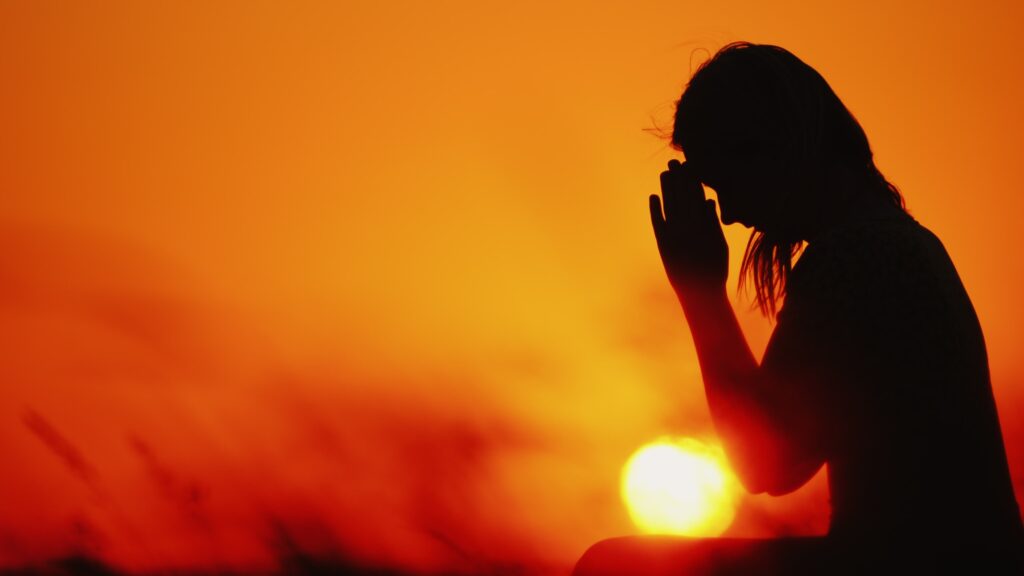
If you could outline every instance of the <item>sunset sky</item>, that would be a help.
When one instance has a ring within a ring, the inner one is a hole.
[[[970,295],[986,335],[993,385],[1018,498],[1024,493],[1024,271],[1019,226],[1024,214],[1024,70],[1017,45],[1024,7],[1014,2],[727,2],[463,2],[0,2],[0,362],[0,568],[83,554],[132,572],[172,567],[268,569],[290,551],[401,570],[560,573],[597,539],[637,532],[618,494],[621,467],[639,446],[666,433],[714,441],[692,340],[657,253],[646,201],[674,152],[653,129],[670,127],[675,103],[695,67],[728,41],[743,40],[784,46],[820,72],[864,127],[881,171],[902,190],[911,214],[943,240]],[[785,497],[746,496],[725,535],[769,536],[824,532],[828,521],[828,490],[822,475]],[[735,287],[748,229],[727,226],[731,263],[729,289],[748,340],[759,358],[773,327]]]

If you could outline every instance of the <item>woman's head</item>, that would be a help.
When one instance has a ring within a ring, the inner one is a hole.
[[[872,151],[862,128],[819,73],[785,49],[771,45],[737,42],[726,45],[696,70],[678,102],[672,134],[672,146],[682,151],[698,178],[717,193],[723,223],[739,222],[753,229],[743,261],[740,280],[742,286],[748,273],[754,280],[758,304],[766,315],[774,314],[776,299],[782,296],[792,260],[801,247],[816,208],[827,195],[855,189],[858,194],[877,194],[903,209],[901,193],[875,167]],[[838,173],[853,186],[836,187],[831,181]]]

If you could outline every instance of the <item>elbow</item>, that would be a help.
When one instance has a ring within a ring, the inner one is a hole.
[[[748,467],[737,467],[736,472],[737,477],[744,488],[749,493],[755,495],[766,493],[771,495],[775,495],[776,490],[772,480],[771,475],[763,471]]]
[[[781,496],[795,491],[807,482],[825,462],[826,444],[821,441],[823,435],[811,433],[815,428],[806,426],[783,428],[763,417],[764,411],[760,413],[752,411],[746,414],[742,424],[724,429],[722,436],[736,475],[745,489],[752,494],[766,493],[772,496]]]
[[[753,494],[771,493],[777,491],[779,472],[781,462],[778,456],[777,444],[768,441],[768,435],[762,429],[759,434],[732,435],[726,443],[726,450],[730,463],[737,478],[748,493]]]
[[[815,474],[792,473],[786,474],[773,471],[757,473],[736,474],[747,492],[751,494],[767,494],[774,497],[781,496],[794,492],[805,484]],[[814,470],[816,471],[820,466],[819,464]]]
[[[767,494],[771,496],[781,496],[794,492],[809,481],[824,464],[824,458],[810,457],[793,458],[761,452],[749,455],[738,463],[735,468],[736,475],[746,491],[752,494]]]
[[[796,474],[775,479],[775,481],[765,486],[765,492],[769,495],[774,497],[783,496],[793,492],[802,487],[814,475],[812,473],[808,475]],[[821,466],[819,465],[815,470]]]
[[[736,478],[747,492],[755,495],[767,492],[771,485],[771,475],[761,455],[755,454],[741,454],[736,450],[729,450],[729,460]]]

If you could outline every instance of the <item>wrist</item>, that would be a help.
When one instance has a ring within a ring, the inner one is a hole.
[[[683,289],[676,289],[676,294],[685,314],[689,317],[704,311],[708,311],[731,305],[729,302],[726,285],[716,285],[690,286]]]
[[[673,287],[676,294],[680,301],[687,302],[701,302],[718,301],[722,299],[728,300],[727,290],[725,283],[711,283],[707,284],[699,284]]]

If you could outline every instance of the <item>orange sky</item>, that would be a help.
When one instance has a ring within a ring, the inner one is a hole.
[[[1024,212],[1022,69],[1015,40],[1024,10],[1016,3],[831,3],[808,10],[803,2],[440,2],[0,3],[0,191],[0,387],[0,495],[0,567],[81,552],[130,570],[169,567],[273,567],[288,542],[309,553],[411,569],[480,570],[514,566],[557,574],[597,539],[635,530],[618,498],[618,469],[638,445],[666,433],[708,437],[710,428],[690,334],[660,265],[646,205],[673,150],[643,129],[668,124],[691,69],[722,44],[739,39],[782,45],[820,71],[866,129],[881,170],[902,190],[913,215],[944,241],[973,300],[986,334],[993,380],[1017,492],[1024,495],[1024,357],[1017,354],[1024,332],[1018,223]],[[743,503],[730,535],[772,535],[823,530],[828,518],[822,475],[786,498],[749,497]],[[751,345],[759,355],[772,328],[738,295],[735,301]],[[747,229],[729,227],[733,290]]]

